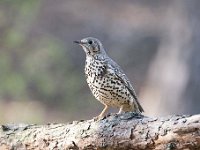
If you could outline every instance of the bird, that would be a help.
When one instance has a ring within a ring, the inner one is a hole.
[[[73,41],[82,47],[86,55],[85,65],[85,69],[84,70],[87,83],[94,97],[104,105],[104,108],[100,114],[96,117],[94,117],[98,120],[100,120],[105,117],[106,112],[107,112],[110,107],[118,108],[119,110],[120,111],[116,114],[120,114],[123,112],[134,112],[140,114],[145,111],[144,110],[139,102],[134,89],[130,82],[130,81],[121,68],[117,63],[108,56],[101,42],[101,41],[96,38],[92,37],[87,37],[80,40]]]

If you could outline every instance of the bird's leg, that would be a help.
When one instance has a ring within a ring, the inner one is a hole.
[[[105,114],[108,109],[108,106],[106,104],[104,108],[102,111],[99,116],[95,117],[95,120],[99,120],[103,118]]]
[[[123,104],[120,108],[118,113],[116,114],[121,114],[123,110],[123,106],[124,108]]]

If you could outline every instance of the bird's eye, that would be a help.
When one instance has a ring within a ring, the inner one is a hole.
[[[87,42],[91,45],[93,43],[92,40],[90,40]]]

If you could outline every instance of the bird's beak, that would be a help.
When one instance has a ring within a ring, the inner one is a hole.
[[[81,41],[74,41],[74,43],[81,45],[79,46],[83,46],[88,43]]]
[[[81,41],[72,41],[77,44],[81,44]]]

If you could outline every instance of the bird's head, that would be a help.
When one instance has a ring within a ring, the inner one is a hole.
[[[85,38],[79,41],[74,41],[74,43],[76,43],[80,45],[84,50],[87,56],[95,56],[101,54],[105,54],[105,52],[101,42],[97,39],[92,37],[89,37]]]

